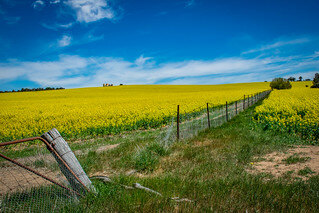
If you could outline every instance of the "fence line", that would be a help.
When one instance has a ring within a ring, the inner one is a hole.
[[[169,125],[161,131],[156,140],[162,143],[167,146],[177,140],[183,140],[188,139],[195,136],[200,132],[209,128],[219,126],[226,122],[230,120],[237,115],[250,107],[256,103],[260,100],[264,99],[272,90],[268,90],[263,92],[253,94],[245,95],[244,94],[243,99],[231,102],[226,102],[225,105],[214,106],[212,103],[207,103],[206,106],[200,107],[193,111],[186,113],[181,114],[180,111],[182,105],[177,105],[177,109],[176,120],[173,116]]]

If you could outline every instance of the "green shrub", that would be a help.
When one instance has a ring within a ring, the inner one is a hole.
[[[282,78],[275,78],[275,80],[274,78],[270,84],[270,87],[273,89],[279,89],[277,90],[286,89],[290,89],[292,86],[290,82],[286,79]]]

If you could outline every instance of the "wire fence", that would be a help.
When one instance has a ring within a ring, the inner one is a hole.
[[[229,103],[226,102],[224,105],[215,106],[211,103],[207,103],[206,107],[204,105],[188,113],[178,114],[182,106],[178,105],[177,110],[176,117],[172,117],[169,125],[163,129],[157,138],[157,142],[158,141],[167,147],[177,140],[185,140],[191,138],[195,136],[200,132],[212,127],[216,127],[223,124],[237,115],[243,111],[256,103],[264,98],[272,91],[268,90],[263,92],[251,95],[246,95],[240,100]]]
[[[24,141],[22,140],[13,142],[1,143],[0,150],[0,212],[58,212],[65,211],[68,207],[77,203],[80,197],[86,195],[83,187],[72,174],[58,154],[54,150],[50,144],[46,144],[41,141],[32,139]]]

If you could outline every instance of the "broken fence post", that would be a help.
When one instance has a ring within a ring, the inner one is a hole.
[[[81,166],[79,162],[72,151],[67,143],[60,134],[57,129],[53,129],[47,132],[42,135],[42,138],[46,139],[52,146],[71,170],[72,170],[73,174],[67,169],[65,168],[64,164],[62,164],[59,159],[58,161],[59,165],[62,172],[68,180],[70,184],[76,191],[81,190],[81,192],[85,192],[87,190],[91,190],[95,193],[95,189],[92,184],[92,183]],[[73,178],[74,174],[81,182],[82,183],[77,183],[79,182],[74,176]],[[57,159],[55,155],[54,157]],[[84,187],[82,186],[80,185],[84,185]]]

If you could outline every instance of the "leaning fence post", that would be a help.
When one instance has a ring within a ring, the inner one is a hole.
[[[237,109],[237,101],[235,101],[235,103],[236,115],[238,114]]]
[[[245,110],[245,96],[244,94],[243,105],[243,110]]]
[[[228,105],[226,100],[226,121],[228,121]]]
[[[210,123],[209,110],[209,104],[207,102],[207,110],[208,124],[208,128],[210,128]]]
[[[47,132],[42,135],[42,138],[46,139],[52,146],[57,153],[59,154],[62,159],[73,172],[86,188],[95,191],[94,187],[93,187],[92,183],[81,166],[79,162],[72,151],[67,143],[60,134],[57,129],[53,129]],[[60,164],[60,162],[58,161],[60,165],[61,170],[68,180],[69,180],[72,187],[75,187],[75,190],[78,190],[78,187],[76,183],[77,181],[72,178],[70,178],[74,176],[69,171],[65,170],[64,165],[65,164]]]
[[[179,105],[177,105],[177,139],[178,141],[180,137],[179,126],[180,120],[179,109]]]

